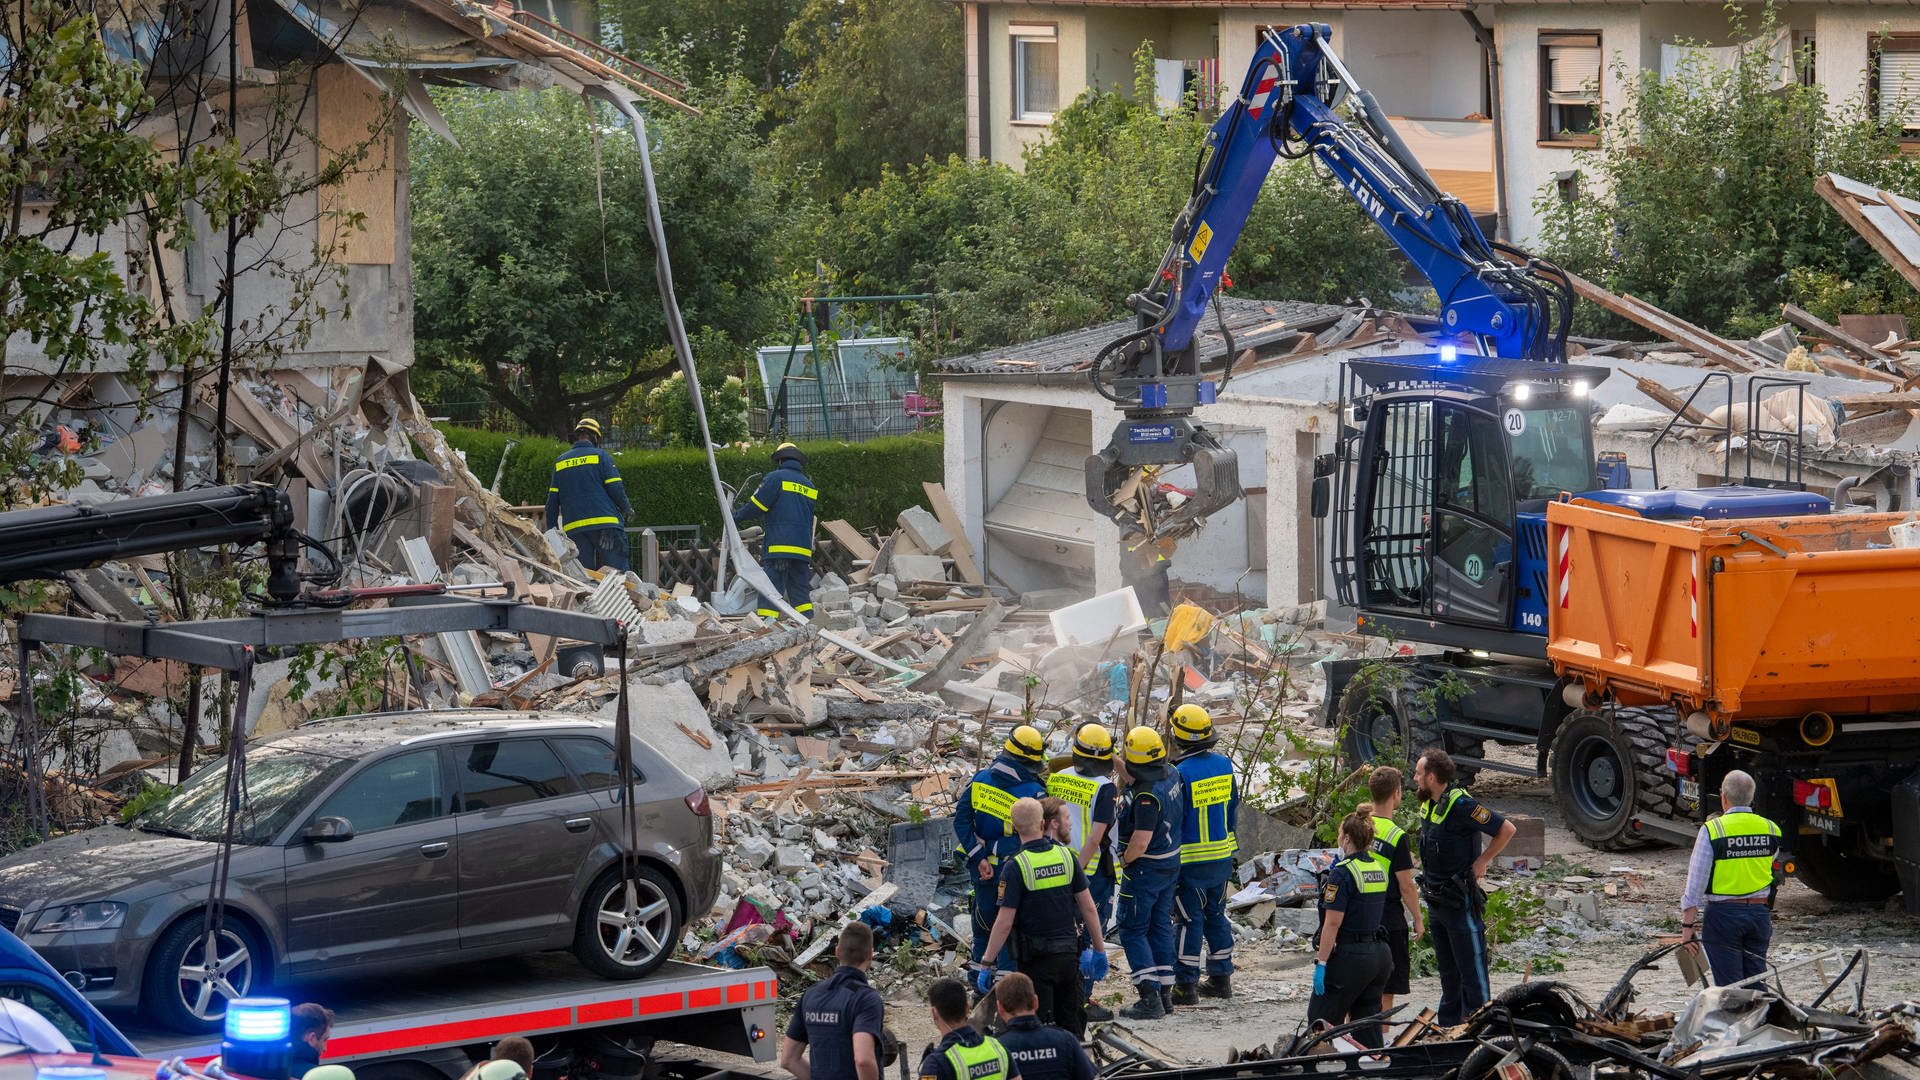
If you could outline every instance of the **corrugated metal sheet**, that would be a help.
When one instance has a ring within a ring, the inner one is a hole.
[[[1013,346],[1002,347],[936,361],[935,368],[944,374],[1030,376],[1088,370],[1101,348],[1136,327],[1134,319],[1122,319]],[[1302,334],[1330,326],[1348,312],[1345,307],[1293,301],[1267,301],[1229,297],[1222,300],[1222,310],[1236,350],[1266,351],[1286,348]],[[1211,315],[1196,336],[1203,366],[1216,366],[1224,357],[1225,343]]]

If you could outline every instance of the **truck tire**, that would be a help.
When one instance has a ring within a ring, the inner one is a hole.
[[[1576,1074],[1573,1067],[1566,1057],[1543,1041],[1527,1040],[1523,1042],[1512,1036],[1500,1036],[1480,1042],[1458,1069],[1457,1080],[1491,1080],[1501,1075],[1498,1067],[1508,1056],[1514,1056],[1534,1080],[1572,1080]]]
[[[1659,720],[1662,711],[1620,708],[1604,714],[1583,710],[1568,717],[1559,728],[1553,747],[1551,773],[1556,800],[1569,829],[1590,846],[1609,851],[1630,850],[1651,842],[1631,832],[1630,826],[1637,813],[1672,817],[1677,793],[1675,778],[1666,770],[1666,738]]]
[[[677,889],[658,871],[646,865],[635,867],[631,883],[623,877],[622,867],[617,865],[602,873],[587,891],[577,923],[573,951],[581,963],[596,974],[609,979],[635,979],[647,976],[667,961],[677,949],[684,924]]]
[[[1902,890],[1894,866],[1891,862],[1842,850],[1836,845],[1814,840],[1798,846],[1792,852],[1796,875],[1811,889],[1827,899],[1840,902],[1882,902]]]
[[[1411,748],[1411,741],[1404,715],[1391,688],[1382,679],[1356,678],[1347,683],[1338,702],[1337,716],[1343,748],[1349,767],[1356,768],[1377,763],[1392,764],[1402,761]]]

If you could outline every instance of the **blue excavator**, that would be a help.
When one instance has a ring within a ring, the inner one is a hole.
[[[1091,380],[1125,415],[1108,448],[1086,459],[1088,503],[1131,535],[1179,535],[1242,496],[1233,452],[1191,418],[1230,378],[1234,347],[1218,380],[1201,372],[1194,338],[1217,305],[1224,268],[1274,163],[1313,156],[1431,283],[1439,300],[1440,341],[1434,353],[1354,358],[1343,364],[1333,451],[1315,458],[1312,514],[1328,522],[1328,546],[1339,603],[1356,612],[1361,630],[1427,648],[1383,661],[1328,661],[1328,715],[1355,765],[1435,745],[1448,749],[1467,778],[1484,769],[1550,778],[1569,829],[1594,847],[1618,850],[1656,841],[1689,842],[1725,771],[1743,767],[1762,782],[1759,803],[1778,819],[1791,819],[1797,773],[1838,767],[1834,754],[1789,756],[1721,741],[1706,754],[1673,709],[1594,700],[1548,661],[1548,503],[1569,493],[1655,519],[1788,517],[1832,512],[1831,501],[1804,488],[1798,434],[1759,430],[1756,393],[1805,388],[1770,376],[1748,379],[1747,471],[1715,487],[1634,491],[1625,461],[1594,453],[1593,392],[1611,371],[1566,362],[1574,283],[1555,265],[1487,237],[1461,201],[1439,188],[1333,50],[1324,23],[1265,31],[1237,95],[1212,127],[1186,204],[1148,287],[1127,300],[1139,325],[1098,353]],[[1880,898],[1899,890],[1894,863],[1909,859],[1920,887],[1920,848],[1891,860],[1870,835],[1888,807],[1862,806],[1866,830],[1844,843],[1798,844],[1800,877],[1830,897]],[[1145,521],[1120,493],[1140,490],[1139,476],[1193,464],[1196,494],[1177,509]],[[1485,753],[1488,745],[1533,748],[1531,765]],[[1884,750],[1920,769],[1920,737]],[[1755,477],[1754,463],[1785,462],[1782,477]],[[1722,375],[1732,413],[1735,381]]]

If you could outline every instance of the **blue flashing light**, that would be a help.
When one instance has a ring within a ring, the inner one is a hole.
[[[1442,344],[1439,349],[1439,358],[1441,363],[1452,363],[1457,361],[1458,357],[1458,346],[1453,344]]]
[[[290,1036],[290,1003],[286,998],[236,998],[228,1003],[224,1028],[225,1040],[234,1043],[286,1043]]]

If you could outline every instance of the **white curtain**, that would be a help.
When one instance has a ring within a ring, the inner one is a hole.
[[[1672,80],[1684,67],[1703,74],[1732,71],[1744,52],[1751,49],[1763,49],[1771,58],[1770,68],[1774,73],[1773,86],[1785,86],[1794,82],[1794,60],[1790,29],[1782,28],[1772,35],[1729,46],[1709,47],[1675,44],[1661,44],[1660,76],[1663,81]]]

